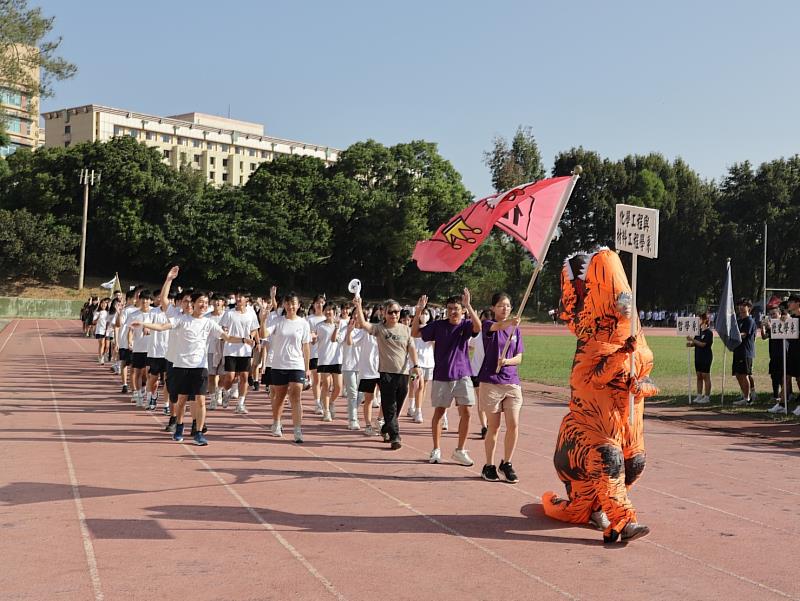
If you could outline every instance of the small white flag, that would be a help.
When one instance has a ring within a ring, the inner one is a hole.
[[[114,278],[113,278],[109,281],[101,284],[100,286],[105,289],[112,290],[116,281],[116,274]]]

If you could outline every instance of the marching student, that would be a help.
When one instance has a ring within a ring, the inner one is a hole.
[[[165,280],[162,288],[161,297],[162,301],[161,308],[168,320],[193,313],[192,296],[195,292],[190,289],[177,292],[171,292],[172,280]],[[173,342],[170,330],[166,353],[167,367],[165,382],[167,391],[163,408],[163,414],[171,416],[163,431],[174,432],[177,424],[177,412],[178,394],[173,385],[172,370],[177,346]],[[195,409],[196,403],[192,408]]]
[[[411,359],[411,370],[418,378],[421,374],[415,347],[409,326],[399,323],[400,305],[394,299],[385,302],[385,322],[376,324],[366,322],[363,314],[361,297],[356,296],[353,301],[358,327],[376,338],[378,345],[381,400],[381,405],[385,422],[381,429],[385,442],[389,442],[393,451],[402,448],[398,419],[407,392],[409,375],[406,367],[407,357]]]
[[[358,381],[359,375],[358,366],[360,359],[360,347],[353,340],[353,331],[355,327],[355,317],[351,314],[353,306],[349,303],[342,308],[342,321],[346,326],[340,343],[342,351],[342,369],[343,389],[348,409],[348,430],[361,430],[358,418],[359,395],[358,388]]]
[[[215,410],[222,401],[223,388],[220,385],[220,377],[224,377],[226,373],[224,366],[224,339],[209,337],[207,350],[208,356],[208,389],[207,393],[210,398],[209,405],[209,409]],[[214,294],[211,300],[212,310],[205,316],[218,324],[224,315],[227,303],[227,299],[224,295],[218,294]]]
[[[268,340],[271,359],[270,381],[273,421],[271,429],[273,436],[282,437],[282,426],[281,417],[284,401],[288,395],[291,406],[295,443],[303,443],[301,395],[304,383],[310,378],[310,347],[311,335],[309,322],[296,314],[300,305],[298,296],[291,291],[283,297],[284,314],[273,319],[271,324],[267,323],[266,313],[262,316],[261,337]]]
[[[482,479],[495,482],[500,480],[494,462],[494,457],[501,420],[501,416],[505,416],[506,431],[504,442],[504,454],[498,467],[508,483],[517,483],[519,479],[511,463],[518,439],[519,415],[523,402],[521,384],[516,368],[522,361],[524,347],[519,327],[520,319],[511,317],[512,305],[508,294],[500,292],[493,295],[491,303],[494,319],[484,321],[481,327],[485,357],[478,376],[481,408],[487,413],[488,429],[485,441],[486,462],[482,470]],[[510,343],[507,354],[501,355],[510,336]]]
[[[428,301],[427,295],[421,296],[417,304],[415,317],[412,327],[412,335],[419,336],[425,341],[434,342],[434,359],[433,380],[431,386],[431,401],[434,411],[431,422],[433,445],[429,460],[430,463],[441,463],[441,433],[440,422],[447,408],[455,401],[460,417],[458,432],[458,444],[450,459],[461,465],[470,466],[474,463],[465,448],[466,441],[469,431],[470,409],[475,403],[474,389],[471,381],[472,371],[469,358],[469,340],[481,331],[481,323],[479,317],[472,307],[470,291],[465,287],[462,297],[449,297],[446,302],[447,319],[436,320],[420,328],[420,319]],[[465,311],[469,319],[464,319]]]
[[[107,359],[111,366],[112,373],[119,374],[118,353],[117,347],[118,333],[117,320],[121,302],[116,296],[110,303],[109,310],[106,322],[106,338],[108,346],[107,355]]]
[[[136,403],[136,407],[143,407],[145,403],[145,384],[147,377],[147,353],[151,337],[149,331],[129,327],[127,332],[129,348],[132,352],[132,359],[131,363],[133,368],[132,379],[133,390],[132,401]],[[132,314],[129,318],[132,322],[144,323],[152,321],[154,316],[151,310],[152,295],[148,290],[144,290],[139,293],[139,301],[140,309]]]
[[[231,391],[234,386],[238,387],[238,403],[235,412],[242,414],[248,413],[246,406],[246,396],[248,389],[248,378],[253,346],[245,343],[246,338],[258,338],[259,324],[254,310],[248,306],[250,294],[242,290],[237,290],[235,294],[235,307],[224,314],[219,323],[237,342],[226,342],[224,349],[224,358],[226,375],[224,379],[223,387],[229,390],[227,397],[231,398]]]
[[[106,338],[106,334],[108,314],[108,307],[110,302],[110,298],[102,298],[99,303],[96,310],[92,313],[92,324],[95,333],[94,335],[98,342],[98,364],[104,364],[108,345]]]
[[[376,396],[376,390],[379,384],[379,358],[377,342],[375,337],[369,335],[362,329],[357,327],[357,317],[354,309],[352,317],[353,328],[348,328],[346,344],[353,346],[357,349],[358,357],[357,367],[358,375],[357,391],[362,400],[365,425],[364,435],[373,436],[378,434],[372,421],[372,411],[375,407],[373,402]],[[379,318],[377,314],[373,314],[370,319],[370,323],[379,324]]]
[[[325,320],[324,311],[324,307],[326,299],[324,295],[318,294],[314,298],[305,318],[309,323],[311,334],[311,358],[310,362],[311,378],[311,389],[315,404],[315,410],[318,415],[324,415],[324,411],[321,400],[321,386],[317,367],[318,365],[318,347],[316,337],[316,328],[318,324]]]
[[[118,330],[118,335],[119,371],[122,385],[121,394],[128,394],[128,371],[132,364],[132,352],[130,349],[128,339],[128,320],[131,314],[137,311],[138,293],[133,290],[129,290],[125,295],[126,303],[124,307],[118,315],[116,323]]]
[[[711,366],[713,362],[713,353],[712,349],[713,341],[713,333],[711,329],[708,314],[703,314],[700,318],[700,333],[696,336],[687,336],[687,340],[686,347],[695,347],[694,358],[697,384],[697,396],[692,402],[698,404],[710,404],[711,382]]]
[[[412,418],[415,423],[423,423],[423,418],[422,408],[429,384],[432,380],[435,365],[434,348],[434,342],[424,340],[420,337],[415,337],[414,340],[422,376],[411,383],[409,396],[410,400],[407,415]],[[427,306],[419,316],[419,325],[421,329],[432,321],[433,315]]]
[[[173,388],[177,393],[177,421],[173,439],[179,442],[183,441],[183,417],[186,403],[193,399],[195,407],[193,413],[196,424],[196,430],[193,437],[195,445],[202,446],[209,444],[203,433],[206,415],[205,404],[205,396],[207,388],[207,356],[208,338],[212,336],[219,337],[228,342],[240,342],[242,337],[232,336],[224,332],[220,325],[204,316],[208,311],[208,295],[203,292],[194,292],[191,297],[192,312],[171,318],[165,323],[133,322],[131,327],[158,331],[173,330],[170,339],[175,348],[172,372]],[[165,287],[177,277],[180,269],[176,266],[171,269],[167,276]],[[252,338],[245,338],[245,344],[252,346],[256,341]]]
[[[169,332],[154,331],[149,337],[149,343],[147,353],[147,361],[148,369],[146,386],[147,392],[146,405],[143,399],[143,404],[147,410],[154,411],[157,407],[159,379],[166,374],[167,367],[166,354],[169,337]],[[152,315],[152,322],[166,323],[167,318],[161,307],[160,293],[154,300],[153,306],[150,311]]]
[[[330,302],[326,302],[323,308],[325,320],[316,325],[314,336],[317,342],[318,361],[317,367],[320,383],[320,390],[323,413],[322,421],[329,422],[335,418],[336,411],[335,402],[341,392],[342,379],[341,374],[342,369],[341,324],[337,316],[337,304]]]
[[[476,393],[478,396],[480,383],[478,377],[478,375],[483,364],[484,356],[483,337],[481,335],[470,338],[470,345],[472,349],[472,355],[470,360],[470,364],[472,369],[472,383]],[[480,434],[480,438],[485,440],[488,429],[488,422],[486,413],[479,401],[478,406],[478,416],[481,427]],[[491,311],[484,309],[479,316],[482,325],[487,320],[492,319]]]

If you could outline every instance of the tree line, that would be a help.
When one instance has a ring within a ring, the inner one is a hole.
[[[473,200],[453,166],[440,155],[434,142],[416,141],[388,147],[371,140],[351,145],[331,167],[313,157],[283,156],[262,164],[243,187],[209,185],[190,165],[176,171],[162,162],[159,152],[125,136],[106,142],[18,152],[0,162],[0,271],[6,277],[33,276],[43,279],[64,278],[75,271],[82,210],[82,188],[77,175],[86,166],[102,173],[102,181],[92,188],[88,220],[87,273],[105,276],[117,270],[129,280],[153,280],[172,263],[181,264],[189,282],[218,289],[241,285],[264,292],[274,283],[308,292],[342,293],[351,277],[362,279],[365,295],[413,298],[422,291],[441,298],[468,284],[482,301],[498,288],[521,294],[533,266],[519,244],[495,232],[456,274],[421,273],[410,259],[414,245]],[[559,152],[549,174],[567,176],[578,163],[585,168],[564,215],[537,289],[543,309],[557,303],[561,260],[569,253],[599,245],[613,246],[614,205],[623,202],[661,210],[660,257],[639,262],[639,305],[678,308],[716,303],[726,257],[732,258],[736,294],[760,297],[763,223],[769,224],[768,275],[770,286],[800,287],[800,250],[796,241],[800,214],[800,157],[774,160],[755,168],[747,162],[733,165],[720,183],[704,180],[682,160],[669,161],[659,154],[633,155],[615,161],[583,148]],[[498,190],[547,175],[530,129],[520,128],[510,141],[497,137],[484,158]]]

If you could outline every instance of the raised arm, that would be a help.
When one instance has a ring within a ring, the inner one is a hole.
[[[427,295],[423,295],[419,297],[415,310],[414,319],[413,317],[411,328],[411,333],[412,337],[416,338],[420,337],[420,321],[422,312],[427,305],[428,301]]]
[[[471,295],[469,289],[465,287],[462,296],[462,305],[467,312],[472,323],[473,334],[478,334],[481,330],[481,324],[480,319],[471,304]]]
[[[362,300],[360,296],[355,296],[353,300],[354,308],[354,314],[356,318],[356,327],[360,328],[369,334],[373,334],[373,330],[372,325],[366,321],[363,313],[362,304]]]
[[[162,286],[161,293],[161,310],[166,313],[169,305],[169,294],[172,283],[177,277],[179,273],[179,266],[173,266],[169,271]]]

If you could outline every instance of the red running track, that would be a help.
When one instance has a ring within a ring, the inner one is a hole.
[[[543,516],[538,495],[548,489],[560,490],[550,459],[564,404],[546,399],[526,398],[519,447],[514,463],[522,481],[516,486],[479,480],[482,444],[473,437],[468,444],[477,466],[428,465],[430,438],[427,427],[402,419],[404,447],[390,452],[380,440],[347,431],[342,419],[329,424],[307,413],[304,446],[269,437],[265,393],[249,394],[250,415],[234,415],[231,410],[210,412],[209,447],[175,443],[162,430],[165,418],[135,408],[119,391],[116,379],[93,359],[94,341],[77,336],[77,321],[12,321],[0,335],[0,452],[4,462],[0,478],[0,600],[162,599],[177,596],[200,600],[321,599],[463,600],[593,599],[800,599],[797,565],[800,476],[798,452],[753,439],[702,432],[659,421],[646,422],[649,464],[633,494],[642,522],[653,528],[650,536],[625,546],[603,547],[599,531],[553,522]],[[453,430],[444,436],[443,455],[447,458],[456,444]]]

